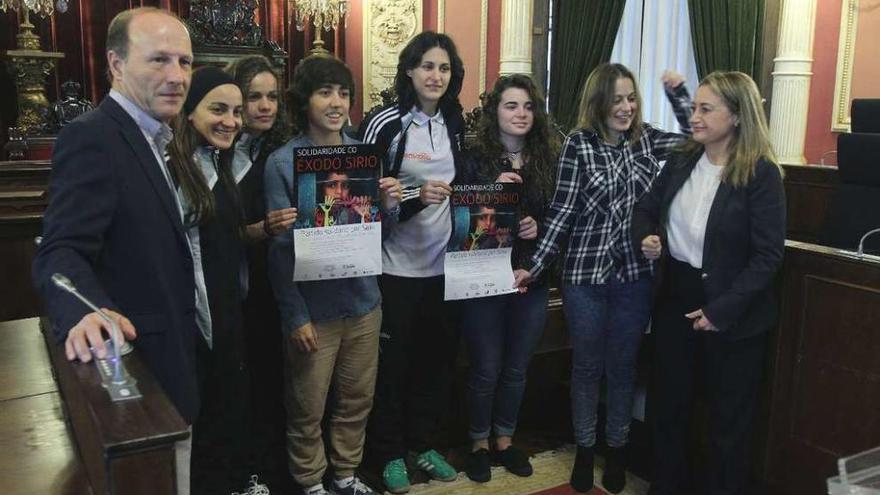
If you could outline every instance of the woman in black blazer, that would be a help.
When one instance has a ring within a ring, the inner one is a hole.
[[[695,487],[689,486],[686,449],[694,387],[702,388],[708,406],[710,458],[704,486],[696,487],[696,493],[741,494],[745,484],[747,439],[757,400],[766,334],[776,323],[777,311],[771,288],[783,257],[785,229],[785,207],[781,168],[777,164],[768,137],[768,130],[757,86],[748,75],[738,72],[713,72],[702,81],[695,97],[692,119],[693,137],[668,162],[647,194],[637,203],[632,222],[632,243],[646,258],[662,262],[657,304],[653,314],[655,388],[651,406],[655,449],[655,475],[650,495],[688,493]]]

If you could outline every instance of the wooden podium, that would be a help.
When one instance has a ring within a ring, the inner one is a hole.
[[[880,446],[880,303],[880,261],[875,258],[858,259],[832,248],[787,240],[783,272],[780,326],[771,348],[769,404],[769,418],[765,424],[767,434],[763,448],[763,479],[773,493],[807,495],[827,494],[826,479],[837,474],[836,459]]]
[[[121,402],[112,402],[107,392],[101,385],[100,378],[94,365],[67,361],[62,345],[56,344],[46,318],[40,320],[40,325],[74,438],[94,494],[176,494],[175,443],[190,436],[186,424],[135,352],[124,357],[123,361],[130,375],[136,379],[143,398]]]

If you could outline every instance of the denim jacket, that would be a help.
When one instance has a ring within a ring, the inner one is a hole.
[[[268,266],[270,280],[281,315],[282,332],[286,334],[309,322],[331,321],[343,318],[363,316],[378,307],[381,301],[376,276],[316,281],[293,282],[294,262],[294,243],[293,228],[270,239]],[[293,191],[294,184],[293,169],[293,149],[299,147],[316,146],[306,135],[298,135],[271,154],[266,162],[264,182],[267,211],[296,207]],[[360,143],[343,134],[344,144]]]

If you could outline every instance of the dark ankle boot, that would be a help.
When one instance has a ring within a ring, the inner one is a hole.
[[[602,486],[609,492],[615,494],[620,492],[624,489],[626,482],[626,478],[625,474],[626,464],[625,447],[616,447],[618,448],[608,447],[607,452],[604,472],[602,479]]]
[[[578,493],[588,493],[593,487],[594,482],[593,475],[593,461],[594,455],[592,447],[586,447],[578,446],[574,465],[572,471],[570,482],[571,487]]]

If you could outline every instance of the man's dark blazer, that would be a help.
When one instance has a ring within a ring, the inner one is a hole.
[[[58,340],[63,343],[69,330],[90,310],[72,296],[55,287],[49,278],[57,272],[70,278],[80,292],[100,306],[114,309],[130,319],[137,330],[135,347],[183,417],[190,423],[195,417],[199,404],[195,372],[195,345],[198,332],[195,317],[193,264],[175,199],[146,138],[135,122],[116,101],[107,96],[96,110],[87,113],[66,126],[58,136],[54,150],[49,188],[49,204],[44,217],[42,242],[38,249],[33,268],[34,284],[41,292]]]
[[[720,184],[711,207],[707,223],[703,251],[702,278],[707,304],[702,308],[705,316],[731,341],[753,336],[773,328],[776,322],[778,309],[771,289],[775,275],[781,265],[784,251],[785,227],[785,200],[781,173],[776,165],[766,160],[758,160],[753,175],[746,186],[736,188],[725,182]],[[695,167],[699,157],[676,154],[669,159],[649,191],[635,206],[632,222],[632,242],[635,250],[641,254],[641,241],[646,236],[656,234],[660,236],[663,247],[663,258],[669,256],[666,228],[671,203]]]

